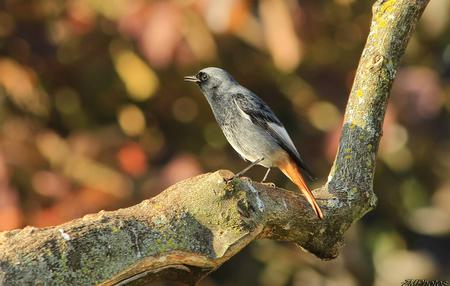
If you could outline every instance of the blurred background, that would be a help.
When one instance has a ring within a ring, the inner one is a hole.
[[[166,1],[122,0],[34,0],[1,0],[0,5],[0,231],[32,225],[39,227],[54,225],[104,209],[111,210],[132,205],[153,196],[182,179],[222,168],[238,171],[246,165],[225,141],[206,102],[196,86],[183,82],[183,76],[193,74],[205,66],[218,66],[227,69],[243,84],[261,96],[273,109],[285,124],[304,157],[320,179],[313,184],[321,184],[327,176],[336,152],[343,113],[358,61],[369,29],[372,1],[336,0],[269,0],[255,1],[233,0]],[[407,278],[450,279],[450,1],[432,0],[410,42],[393,88],[378,156],[375,187],[379,200],[378,206],[348,231],[345,246],[337,260],[325,262],[302,252],[292,244],[269,241],[256,241],[203,281],[200,285],[398,285]],[[268,179],[287,189],[295,189],[280,172],[273,171]],[[257,166],[249,175],[256,179],[262,178],[265,170]]]

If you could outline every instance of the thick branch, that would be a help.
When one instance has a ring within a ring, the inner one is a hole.
[[[20,230],[0,233],[0,285],[24,285],[32,283],[67,285],[77,281],[76,285],[88,285],[100,283],[111,285],[135,279],[151,281],[161,279],[170,279],[181,280],[190,283],[216,268],[256,238],[272,238],[294,241],[326,258],[334,256],[335,251],[327,247],[320,249],[321,242],[314,237],[315,232],[304,231],[312,229],[327,232],[326,223],[317,220],[303,198],[295,193],[266,186],[244,178],[225,183],[233,174],[227,171],[219,171],[186,180],[175,185],[155,197],[130,208],[109,212],[102,212],[69,222],[59,226],[41,229],[30,227]]]
[[[412,32],[428,0],[391,0],[377,2],[372,10],[374,14],[369,36],[361,58],[347,107],[338,153],[326,185],[315,191],[327,219],[319,221],[301,196],[295,193],[273,188],[243,179],[236,179],[226,184],[224,179],[232,175],[226,171],[202,175],[176,184],[156,197],[129,208],[87,216],[56,227],[40,229],[30,227],[20,230],[0,233],[0,284],[13,285],[42,284],[73,285],[122,285],[126,284],[139,285],[158,280],[177,280],[191,284],[219,266],[253,240],[259,238],[269,238],[294,242],[323,259],[336,258],[342,237],[352,222],[374,207],[376,200],[372,187],[376,153],[381,135],[381,130],[389,92],[400,60]]]
[[[375,167],[375,160],[379,142],[382,135],[382,127],[390,90],[397,71],[398,65],[419,19],[429,0],[378,0],[373,7],[373,17],[369,35],[361,57],[346,109],[338,153],[335,160],[325,187],[329,192],[337,196],[339,203],[344,203],[348,213],[346,223],[351,224],[351,220],[362,216],[376,204],[376,198],[373,192],[373,178]]]

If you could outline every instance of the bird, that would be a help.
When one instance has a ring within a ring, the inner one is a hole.
[[[183,77],[185,81],[196,83],[211,107],[213,114],[225,137],[230,144],[244,160],[251,162],[251,164],[235,176],[240,176],[257,164],[267,168],[262,183],[266,180],[272,167],[277,167],[297,186],[313,209],[318,218],[323,219],[324,215],[314,196],[308,187],[302,173],[313,179],[312,173],[301,157],[284,126],[268,105],[254,93],[240,84],[226,70],[215,67],[208,67],[200,70],[197,74]]]

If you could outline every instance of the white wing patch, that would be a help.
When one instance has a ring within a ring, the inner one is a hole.
[[[272,122],[268,122],[268,127],[276,133],[286,144],[298,157],[299,155],[299,154],[292,140],[288,134],[285,128],[276,124]]]
[[[251,120],[250,116],[241,109],[239,105],[236,101],[237,100],[233,99],[236,106],[239,112],[240,112],[243,117],[250,121],[251,121]]]
[[[292,140],[283,126],[280,126],[275,123],[271,122],[267,122],[269,128],[276,133],[283,142],[298,156],[299,156],[299,154]],[[250,116],[240,108],[239,104],[235,101],[235,103],[239,112],[240,112],[243,117],[250,121],[252,121]]]

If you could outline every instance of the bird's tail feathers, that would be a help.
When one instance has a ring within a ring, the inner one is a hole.
[[[278,166],[281,171],[294,183],[295,183],[302,193],[306,198],[306,199],[312,207],[316,214],[322,220],[324,216],[312,193],[308,187],[299,169],[295,163],[291,158],[286,159],[288,160],[283,160]]]

